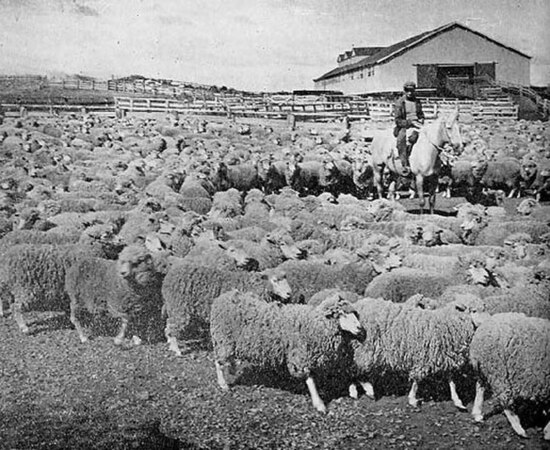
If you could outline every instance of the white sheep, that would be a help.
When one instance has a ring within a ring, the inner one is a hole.
[[[452,401],[458,409],[466,410],[457,393],[454,378],[468,363],[468,349],[475,330],[474,315],[456,309],[463,309],[457,304],[433,311],[420,308],[422,296],[414,296],[401,305],[380,299],[364,298],[353,304],[359,315],[361,324],[365,330],[366,338],[364,342],[354,342],[354,362],[361,377],[370,377],[388,372],[407,376],[412,383],[407,402],[412,406],[418,406],[418,401],[416,395],[419,383],[431,375],[446,374],[449,378],[449,384]],[[360,382],[368,396],[374,396],[373,386],[367,381]],[[352,397],[357,397],[357,387],[352,385],[349,392]]]
[[[490,317],[483,321],[475,333],[470,346],[470,362],[481,378],[476,382],[476,393],[472,414],[476,423],[483,420],[482,408],[486,386],[490,387],[498,403],[502,407],[507,418],[513,429],[519,436],[528,437],[513,409],[521,401],[528,401],[548,409],[550,402],[550,320],[528,317],[520,313],[501,313]],[[544,438],[550,441],[550,421],[544,429]]]
[[[67,270],[65,280],[65,288],[70,298],[70,319],[75,327],[82,343],[88,342],[88,338],[82,326],[79,318],[83,309],[93,314],[107,312],[111,315],[122,320],[120,330],[115,339],[115,344],[120,345],[123,341],[130,321],[139,322],[138,318],[149,322],[156,318],[161,324],[160,315],[162,304],[161,288],[162,274],[158,272],[151,255],[146,249],[139,246],[127,246],[121,253],[116,262],[92,257],[81,257]],[[151,325],[147,323],[146,329]]]
[[[314,408],[321,412],[325,412],[326,408],[318,393],[314,379],[316,374],[337,372],[351,363],[350,336],[361,335],[362,329],[353,306],[336,295],[329,298],[316,307],[305,305],[282,305],[276,302],[265,302],[253,294],[231,291],[215,299],[212,306],[210,328],[214,350],[215,362],[218,384],[223,391],[229,389],[226,379],[226,370],[233,367],[235,359],[247,361],[257,368],[287,370],[294,378],[305,379]],[[350,335],[345,335],[346,330]]]

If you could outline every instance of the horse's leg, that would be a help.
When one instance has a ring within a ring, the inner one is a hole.
[[[420,213],[423,214],[423,210],[425,205],[424,192],[424,185],[423,187],[424,180],[424,176],[421,174],[417,174],[415,179],[416,181],[416,190],[418,194],[419,199]]]
[[[379,165],[375,165],[373,166],[374,172],[373,176],[376,189],[378,194],[378,198],[380,199],[384,198],[383,197],[382,175],[384,167]]]
[[[433,176],[429,177],[429,185],[428,189],[429,195],[429,202],[430,214],[434,214],[436,197],[437,176]]]

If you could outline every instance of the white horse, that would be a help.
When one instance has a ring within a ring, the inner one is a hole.
[[[411,172],[415,179],[417,192],[419,197],[421,214],[425,205],[424,192],[425,186],[429,196],[430,213],[434,213],[437,178],[441,167],[440,152],[445,144],[451,144],[455,150],[462,149],[462,140],[457,121],[459,111],[455,111],[447,117],[438,119],[420,129],[418,140],[413,146],[409,160]],[[379,197],[383,199],[383,192],[382,179],[384,168],[388,168],[391,172],[398,174],[395,162],[398,157],[396,142],[392,129],[387,129],[373,136],[372,149],[372,154],[374,174],[374,179]]]

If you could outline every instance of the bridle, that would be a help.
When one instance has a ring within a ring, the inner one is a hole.
[[[432,141],[428,135],[426,131],[426,130],[425,126],[421,131],[422,131],[429,143],[437,149],[439,153],[445,152],[444,151],[444,147],[438,145],[433,142]],[[448,128],[446,123],[445,122],[444,127],[447,139],[446,142],[451,142],[451,137],[449,134]]]

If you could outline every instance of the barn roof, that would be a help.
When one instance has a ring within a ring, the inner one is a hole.
[[[315,82],[334,77],[342,74],[351,72],[357,69],[383,63],[388,61],[425,42],[443,33],[455,28],[461,28],[477,35],[499,46],[503,47],[524,57],[531,58],[531,57],[511,47],[505,45],[477,31],[473,30],[458,22],[452,22],[430,31],[424,32],[409,38],[387,47],[361,47],[365,49],[372,49],[379,48],[379,51],[370,54],[363,59],[349,65],[335,68],[314,80]]]

